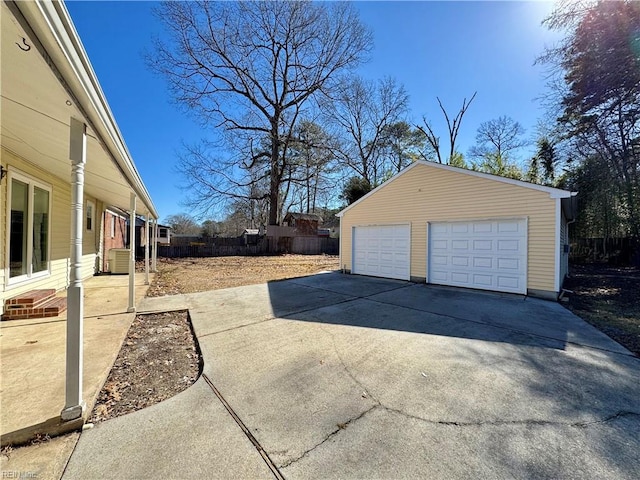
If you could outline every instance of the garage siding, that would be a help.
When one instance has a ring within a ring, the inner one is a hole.
[[[411,223],[411,277],[425,280],[427,268],[427,222],[503,218],[528,218],[528,265],[527,288],[554,292],[555,250],[555,200],[550,198],[548,193],[492,180],[417,164],[411,170],[398,177],[344,213],[341,219],[342,236],[341,241],[342,268],[351,270],[351,232],[353,226],[378,225],[404,223]]]

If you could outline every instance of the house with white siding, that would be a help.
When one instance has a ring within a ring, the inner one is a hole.
[[[159,218],[153,202],[136,168],[68,12],[63,2],[44,0],[25,2],[1,2],[1,109],[2,115],[0,157],[0,293],[2,313],[13,312],[16,317],[37,315],[57,312],[47,311],[46,304],[35,306],[57,292],[67,290],[67,397],[62,419],[78,418],[82,405],[81,395],[83,292],[83,281],[101,270],[105,263],[105,231],[113,227],[104,221],[111,218],[105,211],[127,212],[132,219],[139,213],[149,222]],[[133,311],[133,255],[131,257],[129,306]]]
[[[537,296],[556,299],[568,270],[568,228],[575,215],[577,193],[431,162],[417,161],[398,174],[340,212],[340,264],[342,270],[350,273],[408,280],[418,282]]]

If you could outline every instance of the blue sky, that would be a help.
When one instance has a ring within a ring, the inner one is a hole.
[[[480,123],[506,114],[524,125],[528,135],[534,135],[536,122],[544,114],[536,99],[545,92],[544,69],[533,64],[537,55],[560,38],[539,24],[554,6],[549,2],[438,2],[419,2],[356,2],[362,21],[372,29],[376,43],[370,61],[358,70],[363,76],[373,79],[392,76],[405,86],[410,96],[410,119],[419,124],[425,115],[443,139],[448,135],[435,97],[439,97],[449,112],[455,115],[463,100],[478,92],[463,121],[457,148],[465,154],[475,142],[475,134]],[[144,51],[150,49],[153,35],[162,35],[162,27],[152,13],[155,2],[134,2],[68,1],[67,6],[133,158],[162,219],[171,214],[188,211],[180,202],[184,197],[175,168],[176,158],[183,142],[194,143],[206,135],[201,126],[172,103],[164,80],[147,69],[143,60]],[[530,153],[522,151],[523,159]]]

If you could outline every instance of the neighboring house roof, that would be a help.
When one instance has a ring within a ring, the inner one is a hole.
[[[2,2],[2,63],[12,67],[3,70],[2,89],[2,144],[4,148],[62,179],[71,180],[71,162],[69,158],[69,128],[71,116],[87,125],[85,179],[84,189],[87,195],[100,199],[123,210],[129,210],[131,192],[137,196],[137,212],[148,212],[157,219],[158,214],[147,190],[136,168],[64,3],[44,0],[25,2]]]
[[[249,229],[249,228],[244,230],[243,235],[259,235],[259,229]]]
[[[136,217],[136,227],[143,227],[146,221],[144,218]],[[171,227],[169,226],[164,225],[157,223],[158,228],[162,228],[171,229]]]
[[[321,216],[316,214],[309,214],[294,212],[289,212],[285,215],[284,219],[291,218],[292,218],[296,220],[300,220],[315,221],[321,222],[323,221]]]
[[[423,168],[425,167],[444,170],[456,173],[473,176],[484,179],[518,186],[548,193],[551,198],[556,198],[563,199],[563,208],[565,211],[565,216],[570,220],[575,218],[575,210],[576,208],[575,197],[577,193],[551,187],[531,183],[477,171],[422,160],[418,160],[410,165],[390,179],[383,183],[355,202],[335,215],[341,217],[348,211],[362,202],[403,175],[405,175],[415,168]]]

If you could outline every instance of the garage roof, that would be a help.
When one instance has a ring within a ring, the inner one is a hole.
[[[555,188],[485,173],[423,160],[418,160],[410,165],[390,179],[383,183],[361,198],[335,215],[341,217],[349,210],[365,200],[378,191],[415,168],[422,166],[439,169],[462,174],[469,175],[489,180],[518,186],[548,193],[550,198],[561,199],[563,209],[566,219],[571,220],[575,218],[576,210],[576,206],[575,197],[578,193]]]

